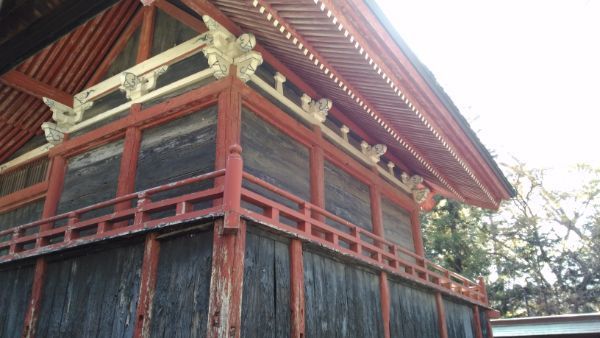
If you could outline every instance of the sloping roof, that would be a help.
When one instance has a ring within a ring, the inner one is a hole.
[[[520,318],[491,320],[494,337],[528,337],[556,335],[561,335],[568,338],[570,335],[591,334],[597,334],[596,337],[600,337],[600,313],[585,314],[563,315]]]
[[[438,193],[481,206],[496,209],[500,200],[511,197],[513,191],[489,154],[481,144],[455,107],[427,69],[420,64],[414,55],[391,28],[372,0],[351,0],[340,2],[329,0],[295,0],[283,1],[261,0],[215,0],[209,1],[183,0],[174,2],[177,6],[190,5],[199,14],[218,15],[215,19],[229,21],[227,27],[237,34],[242,31],[254,32],[261,47],[294,72],[318,94],[333,99],[335,109],[359,125],[378,142],[386,144],[392,155],[401,159],[411,173],[423,176],[428,184]],[[109,10],[81,26],[18,66],[16,70],[41,82],[50,84],[71,95],[81,90],[114,40],[109,39],[119,33],[139,2],[132,0],[123,0]],[[0,162],[36,133],[40,133],[39,125],[50,117],[50,111],[42,105],[39,99],[2,85],[0,92],[3,101],[0,108]],[[18,61],[39,42],[31,40],[21,54],[14,54],[8,63]],[[76,58],[56,59],[57,55],[70,56],[77,54]],[[48,31],[47,36],[54,36],[58,32]],[[50,65],[48,60],[61,60]],[[80,46],[95,46],[95,50]],[[199,12],[199,8],[210,13]]]

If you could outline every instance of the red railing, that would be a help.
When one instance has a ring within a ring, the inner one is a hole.
[[[174,223],[180,223],[213,215],[217,216],[223,214],[221,205],[194,210],[194,204],[199,202],[216,200],[223,197],[223,186],[219,185],[200,191],[185,194],[175,197],[152,201],[152,197],[159,193],[169,191],[226,175],[224,169],[138,192],[125,195],[73,211],[12,228],[0,232],[0,262],[32,256],[74,246],[148,230]],[[106,208],[115,208],[114,212],[93,218],[80,220],[85,214]],[[152,215],[159,212],[169,213],[157,219],[152,219]],[[131,207],[133,202],[137,203],[135,207]]]
[[[260,213],[246,208],[242,212],[250,218],[261,223],[294,235],[320,244],[336,251],[356,258],[422,284],[447,291],[462,298],[486,304],[488,299],[483,286],[467,278],[446,269],[416,254],[343,219],[290,193],[264,181],[244,171],[243,176],[245,181],[263,188],[282,197],[286,200],[297,206],[297,209],[276,202],[246,188],[242,189],[242,201],[260,209]]]
[[[224,216],[226,223],[230,222],[232,227],[224,230],[235,231],[235,218],[244,217],[278,230],[318,244],[419,283],[442,290],[470,301],[488,304],[484,286],[448,270],[408,250],[296,196],[243,171],[239,147],[231,150],[226,169],[213,172],[119,197],[70,212],[2,231],[0,231],[0,262],[38,255],[66,248],[172,225],[212,216]],[[153,201],[152,197],[160,193],[188,186],[195,183],[211,180],[222,176],[224,180],[216,180],[211,188]],[[284,199],[295,208],[288,206],[242,187],[242,178],[246,182],[260,187]],[[113,212],[106,215],[84,219],[87,213],[113,207]],[[209,203],[197,211],[194,207],[194,203],[216,200],[220,203]],[[261,211],[254,211],[239,205],[241,200]],[[169,211],[154,218],[155,214]]]

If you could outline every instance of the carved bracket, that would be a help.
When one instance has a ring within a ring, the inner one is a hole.
[[[203,19],[209,31],[204,38],[207,45],[203,50],[203,53],[207,59],[208,63],[217,79],[223,78],[229,74],[229,69],[232,64],[236,65],[237,71],[237,75],[242,81],[247,82],[257,69],[263,62],[262,55],[256,51],[252,51],[256,44],[256,40],[254,35],[250,33],[244,33],[237,38],[211,17],[204,15]]]
[[[58,125],[52,122],[44,122],[41,127],[43,130],[45,134],[45,136],[47,140],[50,144],[55,145],[62,143],[66,130],[62,128]]]
[[[362,141],[361,144],[361,150],[363,154],[369,157],[369,159],[374,163],[372,164],[377,164],[380,160],[381,156],[387,151],[387,146],[382,144],[378,144],[373,146],[370,146],[366,141]]]
[[[169,66],[165,65],[158,68],[153,71],[143,75],[139,75],[129,72],[124,72],[120,74],[121,82],[119,89],[123,92],[125,92],[128,99],[133,100],[141,97],[155,88],[158,77],[166,72]]]
[[[53,113],[52,117],[54,121],[63,128],[68,128],[81,121],[82,120],[83,112],[81,111],[76,111],[72,108],[49,98],[43,97],[43,101],[50,109]]]
[[[283,95],[284,95],[283,87],[283,83],[285,83],[287,79],[280,72],[276,72],[274,76],[275,86],[276,91],[280,94]]]
[[[422,176],[414,175],[410,176],[410,175],[404,172],[401,175],[401,182],[407,186],[410,190],[412,194],[413,199],[417,204],[421,204],[426,201],[427,198],[431,191],[427,188],[422,186],[423,180]]]
[[[300,98],[302,103],[301,108],[319,122],[323,124],[326,120],[329,111],[332,107],[332,101],[326,98],[322,98],[317,101],[313,101],[311,97],[306,94],[302,94],[304,95]]]
[[[401,179],[402,183],[406,185],[410,190],[417,188],[417,186],[423,182],[423,178],[421,176],[415,175],[411,176],[404,172],[401,175]]]
[[[417,204],[421,204],[425,202],[430,192],[431,191],[427,188],[416,188],[412,190],[412,195],[413,199]]]

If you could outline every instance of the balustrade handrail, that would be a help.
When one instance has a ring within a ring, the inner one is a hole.
[[[57,215],[7,229],[0,232],[0,236],[11,234],[42,225],[55,222],[59,220],[71,218],[99,209],[131,200],[144,198],[147,199],[151,196],[158,193],[178,188],[187,185],[222,176],[225,174],[225,168],[208,173],[199,175],[163,185],[154,187],[120,196],[85,207]]]
[[[295,195],[261,179],[247,172],[243,172],[242,176],[246,180],[282,197],[296,204],[299,211],[291,210],[287,207],[266,197],[260,196],[270,201],[270,206],[274,207],[285,214],[303,221],[312,223],[320,229],[324,229],[338,238],[329,242],[335,244],[337,240],[356,242],[356,244],[377,256],[376,261],[380,264],[391,257],[401,266],[409,268],[419,274],[424,275],[424,279],[428,282],[432,279],[436,280],[439,285],[445,285],[452,293],[456,293],[453,287],[458,288],[460,294],[479,301],[484,301],[486,296],[478,283],[447,269],[394,243],[387,240],[344,219],[320,207],[306,201]],[[317,219],[314,215],[320,215],[348,228],[350,233],[343,232]],[[415,259],[416,265],[400,257],[399,252]],[[258,194],[243,188],[242,194],[246,194],[249,199]],[[361,234],[367,237],[373,242],[370,243],[361,238]],[[361,252],[357,252],[359,256],[364,256]],[[400,269],[396,265],[393,270]],[[454,281],[453,278],[459,281]]]

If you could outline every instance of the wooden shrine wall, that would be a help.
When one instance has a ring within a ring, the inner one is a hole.
[[[384,230],[384,235],[387,240],[394,242],[407,249],[414,252],[415,245],[414,247],[411,219],[410,214],[399,206],[384,196],[382,196],[381,201],[382,219]]]
[[[243,108],[241,143],[243,150],[244,170],[257,177],[289,192],[305,200],[310,201],[309,153],[308,149],[277,129],[261,119],[255,113]],[[288,201],[264,189],[245,183],[246,187],[269,198],[297,209],[296,205],[289,205]]]
[[[150,326],[150,337],[204,337],[206,333],[212,256],[213,231],[189,233],[160,240],[160,252]]]
[[[33,265],[25,263],[26,264],[3,266],[0,270],[0,304],[2,304],[0,308],[0,337],[19,337],[22,333],[26,310],[27,310],[32,288],[34,269]]]
[[[61,194],[57,212],[59,214],[71,211],[114,198],[116,195],[121,156],[123,151],[123,141],[119,140],[88,151],[82,154],[77,155],[68,159],[62,194]],[[89,217],[106,214],[113,211],[112,210],[98,210],[91,212],[84,216]]]
[[[341,168],[326,160],[324,168],[325,172],[325,208],[329,211],[367,230],[372,231],[371,216],[371,206],[369,186],[353,177]]]
[[[446,316],[446,320],[448,331],[448,338],[474,338],[475,336],[473,322],[474,322],[472,306],[454,301],[444,297],[444,305]]]
[[[70,257],[63,258],[59,255],[53,256],[54,260],[49,261],[43,291],[43,295],[36,332],[38,337],[127,337],[132,335],[138,296],[141,265],[144,245],[137,240],[125,245]]]
[[[378,276],[353,264],[342,263],[331,258],[327,255],[309,250],[304,250],[304,274],[306,313],[306,337],[383,337],[383,326],[381,318],[381,308]]]
[[[265,233],[250,230],[247,234],[246,241],[246,249],[244,263],[244,287],[242,303],[242,337],[258,337],[271,338],[290,337],[290,274],[289,241],[279,237],[270,236]]]
[[[435,296],[432,292],[414,286],[405,282],[390,279],[389,284],[391,300],[390,323],[390,329],[391,337],[409,337],[436,338],[440,336],[437,323],[438,319],[438,313],[436,307]]]

